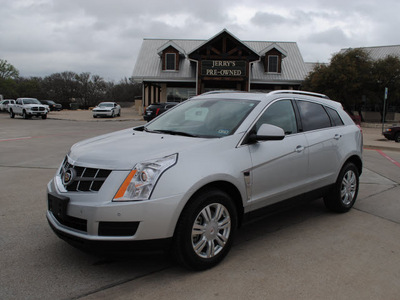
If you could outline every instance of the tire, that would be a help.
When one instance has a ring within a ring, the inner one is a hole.
[[[15,112],[14,114],[13,110],[10,110],[10,118],[15,118]]]
[[[111,116],[111,118],[114,118],[115,117],[115,113],[116,112],[112,111]]]
[[[47,119],[47,114],[43,115],[42,114],[42,119]]]
[[[212,267],[218,264],[228,253],[232,245],[237,226],[237,215],[236,208],[230,196],[224,192],[216,189],[211,189],[198,195],[186,206],[181,215],[176,228],[173,243],[173,253],[178,263],[188,268],[196,270],[204,270]]]
[[[357,167],[352,163],[347,163],[342,169],[334,186],[330,193],[324,197],[324,202],[326,207],[330,210],[339,213],[343,213],[349,211],[353,206],[356,200],[358,192],[359,186],[359,173]]]
[[[400,143],[400,133],[397,133],[395,136],[394,140],[396,141],[394,142]]]
[[[25,110],[23,110],[22,116],[24,119],[28,119],[30,117],[27,115]]]

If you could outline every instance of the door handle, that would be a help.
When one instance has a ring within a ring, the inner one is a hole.
[[[335,134],[334,138],[335,140],[339,140],[342,136],[341,134]]]
[[[304,150],[304,146],[299,145],[295,148],[295,152],[299,153],[303,151]]]

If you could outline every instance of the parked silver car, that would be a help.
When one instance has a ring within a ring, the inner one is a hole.
[[[236,230],[246,217],[251,218],[254,214],[286,200],[297,201],[322,197],[328,209],[338,212],[347,212],[353,205],[357,196],[362,165],[362,133],[338,103],[330,100],[324,95],[295,91],[275,91],[267,94],[239,93],[207,93],[185,101],[145,125],[97,137],[77,143],[71,149],[54,177],[48,184],[48,205],[47,218],[51,227],[59,237],[78,247],[102,249],[144,249],[158,247],[169,249],[181,264],[197,270],[212,267],[224,258],[231,247]]]

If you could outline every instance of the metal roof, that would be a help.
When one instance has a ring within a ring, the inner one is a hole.
[[[173,39],[144,39],[133,71],[133,79],[140,81],[155,81],[159,82],[166,81],[177,81],[196,82],[196,62],[188,58],[188,54],[201,46],[209,40]],[[277,46],[278,50],[283,50],[286,56],[282,61],[282,73],[273,74],[264,72],[264,66],[262,61],[253,62],[250,79],[254,83],[300,83],[309,72],[309,68],[304,61],[296,42],[279,42],[257,41],[242,41],[242,43],[252,49],[261,56],[265,54],[264,50],[272,46]],[[162,71],[162,65],[161,58],[158,54],[159,49],[169,43],[176,44],[179,48],[185,52],[185,56],[180,59],[179,71]]]
[[[376,60],[383,59],[390,55],[391,56],[395,56],[400,58],[400,45],[393,45],[389,46],[385,46],[365,47],[359,47],[355,49],[361,49],[365,51],[370,55],[371,59]],[[346,49],[341,49],[340,53],[342,53],[346,51],[353,49],[351,48],[344,48]]]

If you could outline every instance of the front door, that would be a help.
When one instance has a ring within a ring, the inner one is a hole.
[[[280,141],[262,141],[248,146],[252,161],[252,168],[250,172],[251,190],[249,210],[256,209],[294,196],[302,192],[302,186],[306,185],[308,169],[308,150],[306,138],[304,134],[298,132],[296,118],[291,99],[275,101],[268,107],[256,123],[255,131],[264,123],[275,125],[284,129],[286,135],[284,139]]]

